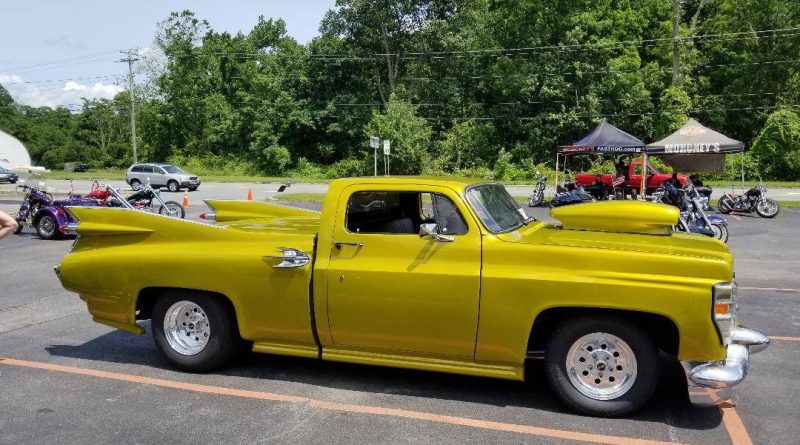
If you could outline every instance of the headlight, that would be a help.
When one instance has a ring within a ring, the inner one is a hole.
[[[731,339],[731,335],[736,326],[736,313],[737,308],[736,304],[737,288],[735,281],[727,283],[719,283],[713,286],[713,319],[720,335],[720,337],[724,345],[728,345]]]

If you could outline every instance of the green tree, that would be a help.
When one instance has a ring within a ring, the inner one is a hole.
[[[418,117],[414,106],[406,100],[401,99],[395,92],[389,99],[385,112],[373,114],[372,120],[364,127],[364,137],[377,136],[380,140],[391,140],[391,173],[396,174],[419,174],[426,170],[429,162],[429,156],[428,151],[431,140],[431,130],[425,119]],[[380,149],[378,155],[383,155]]]
[[[778,110],[770,115],[761,131],[753,143],[751,153],[757,159],[763,175],[769,178],[785,180],[800,180],[800,115],[790,110]]]

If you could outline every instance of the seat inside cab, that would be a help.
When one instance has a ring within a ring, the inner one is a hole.
[[[354,193],[350,198],[347,205],[346,226],[348,231],[355,233],[418,234],[420,229],[420,225],[424,223],[437,223],[440,233],[455,235],[466,233],[467,227],[459,211],[449,198],[438,194],[418,192],[378,191],[364,191]]]

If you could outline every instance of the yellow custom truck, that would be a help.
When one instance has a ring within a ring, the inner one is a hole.
[[[581,412],[602,416],[624,416],[639,410],[652,396],[660,377],[659,350],[682,362],[690,385],[722,392],[745,379],[751,354],[764,349],[770,342],[764,335],[738,325],[733,259],[724,243],[706,237],[672,232],[679,210],[665,205],[630,201],[605,202],[564,207],[551,212],[560,225],[529,218],[501,184],[448,178],[404,177],[368,177],[332,181],[320,213],[257,202],[209,201],[211,225],[121,209],[73,208],[79,237],[56,271],[64,287],[81,295],[96,322],[141,335],[144,331],[137,321],[150,319],[156,347],[173,366],[198,373],[222,366],[244,347],[256,352],[520,380],[529,361],[541,359],[551,388],[566,405]]]

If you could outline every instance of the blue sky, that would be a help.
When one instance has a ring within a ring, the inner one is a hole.
[[[80,103],[80,98],[111,97],[122,88],[116,84],[127,69],[126,65],[115,61],[121,57],[117,50],[152,47],[157,23],[165,19],[171,11],[190,9],[200,18],[207,20],[215,31],[246,32],[254,26],[259,15],[285,19],[290,36],[305,44],[318,33],[319,23],[326,11],[334,7],[335,0],[294,0],[290,1],[248,0],[198,0],[194,1],[146,0],[123,1],[109,0],[18,0],[2,2],[2,25],[0,29],[0,81],[20,103],[37,106],[51,106]]]

